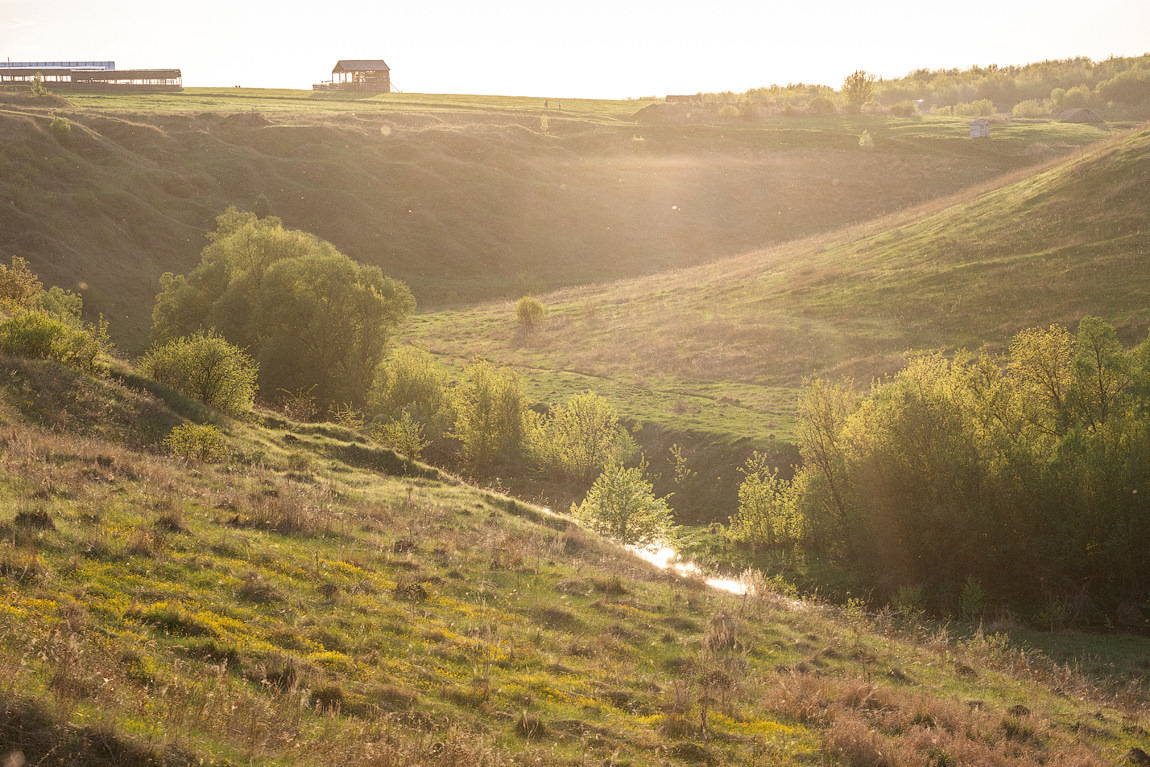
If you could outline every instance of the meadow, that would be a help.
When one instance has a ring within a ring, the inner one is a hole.
[[[0,577],[5,585],[0,636],[0,753],[40,764],[393,764],[426,765],[747,764],[1111,764],[1150,745],[1143,673],[1146,639],[1106,644],[1108,655],[1090,660],[1104,643],[1084,637],[1042,638],[1052,657],[978,625],[934,625],[896,613],[795,602],[779,585],[749,574],[740,598],[658,570],[563,518],[402,458],[335,424],[299,424],[267,411],[233,422],[120,366],[98,379],[49,362],[7,359],[0,443]],[[230,457],[223,463],[187,462],[164,453],[158,439],[186,416],[222,427]]]

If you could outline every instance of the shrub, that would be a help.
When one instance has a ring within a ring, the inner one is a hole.
[[[531,432],[531,454],[538,466],[544,470],[578,480],[588,481],[612,462],[627,461],[635,451],[635,445],[629,434],[619,425],[618,418],[608,402],[601,396],[592,392],[584,392],[576,396]]]
[[[0,323],[0,353],[35,359],[49,359],[86,371],[94,370],[103,331],[95,331],[73,326],[58,318],[34,311],[23,311]]]
[[[42,284],[34,273],[29,269],[27,261],[20,257],[12,257],[11,266],[0,265],[0,301],[19,307],[26,307],[43,289]]]
[[[891,106],[889,109],[891,115],[905,117],[911,116],[917,112],[916,105],[911,101],[907,100],[905,101],[901,101]]]
[[[412,459],[419,460],[422,456],[423,451],[430,443],[425,439],[422,426],[413,419],[409,412],[404,411],[399,420],[384,424],[374,426],[371,431],[372,437],[382,444]]]
[[[519,455],[525,444],[529,425],[526,399],[521,389],[519,378],[512,371],[496,369],[490,362],[480,361],[470,366],[465,373],[466,379],[458,389],[457,412],[454,435],[461,441],[461,453],[466,460],[478,467],[485,467],[501,459],[510,459]]]
[[[974,101],[956,104],[953,108],[953,116],[978,117],[992,116],[995,112],[994,103],[988,99],[980,99]]]
[[[1018,118],[1036,118],[1044,116],[1048,112],[1043,104],[1036,100],[1031,99],[1016,103],[1012,110],[1012,116]]]
[[[546,315],[546,310],[543,304],[534,298],[524,296],[519,301],[517,305],[516,312],[517,321],[522,328],[529,331],[534,329],[542,322]]]
[[[735,538],[756,547],[770,547],[790,544],[802,538],[802,519],[796,507],[797,495],[793,484],[778,477],[778,471],[770,467],[765,456],[756,451],[742,469],[745,477],[739,488],[739,510],[732,520],[732,531]]]
[[[219,461],[227,457],[227,452],[222,433],[215,426],[185,423],[174,428],[164,441],[174,455],[189,460],[208,462]]]
[[[454,423],[455,414],[446,372],[436,364],[429,354],[413,348],[403,348],[378,367],[368,398],[368,412],[370,417],[380,425],[375,430],[406,419],[420,428],[420,436],[436,442],[443,439]]]
[[[250,410],[256,389],[257,368],[245,353],[214,333],[202,333],[189,337],[176,339],[149,351],[140,364],[141,371],[152,378],[185,394],[229,414],[239,416]]]
[[[71,126],[68,120],[62,117],[56,116],[52,118],[48,128],[58,142],[65,143],[70,136]]]
[[[808,101],[807,108],[810,113],[821,115],[833,114],[835,110],[834,102],[829,98],[825,96],[817,96]]]
[[[726,120],[732,120],[740,116],[740,110],[735,104],[726,104],[720,108],[719,113],[718,112],[720,118]]]
[[[643,467],[625,468],[618,464],[612,464],[596,479],[583,502],[577,506],[572,503],[571,514],[600,534],[610,537],[625,545],[650,546],[666,540],[673,527],[671,514],[666,498],[655,498],[652,485],[644,477]]]
[[[861,149],[868,150],[874,150],[874,142],[868,130],[864,130],[860,136],[858,142]]]

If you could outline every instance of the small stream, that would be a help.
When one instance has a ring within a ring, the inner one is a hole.
[[[642,549],[634,546],[626,546],[628,550],[657,567],[665,570],[670,569],[684,576],[691,575],[697,575],[702,571],[693,563],[679,560],[678,555],[672,548],[668,547]],[[708,586],[734,594],[741,595],[746,594],[746,585],[739,579],[706,578],[705,581]]]

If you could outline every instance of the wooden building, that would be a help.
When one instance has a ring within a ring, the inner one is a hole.
[[[64,90],[156,90],[175,91],[182,90],[182,75],[180,69],[148,69],[116,70],[114,61],[102,62],[5,62],[0,68],[0,84],[32,84],[38,76],[43,84]]]
[[[990,138],[990,124],[988,120],[982,119],[976,119],[971,122],[970,127],[970,138]]]
[[[312,90],[365,91],[387,93],[391,92],[390,69],[384,60],[339,60],[332,71],[332,80],[314,84]]]

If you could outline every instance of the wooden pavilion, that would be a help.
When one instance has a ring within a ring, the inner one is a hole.
[[[390,69],[384,60],[339,60],[332,71],[332,80],[314,84],[313,90],[365,91],[387,93],[391,92]]]

